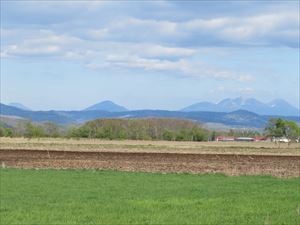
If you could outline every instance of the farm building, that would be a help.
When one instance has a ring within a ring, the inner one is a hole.
[[[223,136],[219,136],[214,140],[219,141],[235,141],[244,142],[242,141],[247,142],[252,142],[256,141],[254,142],[265,141],[269,141],[271,140],[265,137],[254,137],[256,138],[250,137],[239,137]]]
[[[280,137],[276,138],[273,138],[272,141],[274,142],[278,142],[289,143],[291,140],[285,137]]]
[[[234,139],[236,140],[234,141],[241,141],[248,142],[252,142],[256,139],[249,137],[239,137]]]
[[[236,139],[234,137],[224,136],[218,136],[217,138],[216,136],[216,141],[233,141]]]
[[[255,141],[257,142],[262,141],[271,141],[271,139],[266,137],[255,137],[254,140]]]

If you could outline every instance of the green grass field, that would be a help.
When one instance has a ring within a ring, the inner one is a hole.
[[[236,224],[240,225],[249,224],[299,224],[300,214],[300,178],[288,179],[281,179],[265,176],[251,176],[229,177],[222,175],[165,174],[137,173],[85,170],[35,170],[1,169],[0,210],[1,224],[226,224]]]

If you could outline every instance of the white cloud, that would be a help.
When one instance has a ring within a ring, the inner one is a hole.
[[[146,70],[159,70],[163,71],[167,70],[167,71],[171,70],[175,70],[181,68],[181,66],[182,62],[179,61],[175,62],[166,60],[152,59],[141,58],[137,56],[129,55],[108,55],[105,61],[109,63],[113,66],[119,66],[129,68],[138,68]]]
[[[230,23],[232,23],[233,19],[229,18],[216,18],[214,19],[206,19],[208,20],[201,19],[197,19],[191,20],[183,24],[183,26],[187,29],[191,30],[210,29],[218,29],[223,27]]]
[[[68,58],[81,58],[87,55],[92,56],[100,52],[104,55],[115,53],[137,55],[141,57],[162,58],[182,58],[195,55],[199,46],[238,46],[242,45],[251,46],[282,46],[299,47],[299,13],[296,9],[289,12],[283,11],[276,13],[259,14],[250,16],[238,17],[195,18],[179,22],[175,21],[152,19],[141,19],[133,17],[116,18],[108,21],[98,26],[96,22],[87,25],[85,20],[81,26],[68,26],[68,22],[64,25],[69,27],[51,26],[42,29],[32,26],[26,29],[21,27],[14,26],[14,28],[1,27],[1,57],[16,56],[20,57],[23,56],[37,55],[52,56],[56,53],[61,57],[65,56]],[[97,3],[90,2],[90,3],[83,4],[85,9],[95,10],[106,4],[101,2]],[[34,3],[25,7],[34,11],[36,7],[43,11],[47,8],[45,5],[38,7]],[[73,6],[68,2],[61,5],[62,8],[67,7],[78,7],[77,3]],[[58,3],[49,3],[50,10],[60,4]],[[220,74],[220,77],[228,75]],[[87,50],[89,54],[85,53]]]
[[[105,59],[109,66],[115,67],[115,66],[127,68],[136,68],[145,70],[173,72],[188,76],[198,77],[203,78],[211,78],[219,80],[233,80],[243,82],[247,82],[255,79],[250,75],[244,75],[227,69],[217,68],[207,65],[204,63],[199,61],[195,62],[190,62],[185,59],[181,59],[177,61],[173,61],[156,59],[152,59],[142,58],[138,56],[128,55],[110,55]],[[94,63],[93,68],[97,68]]]
[[[80,39],[79,37],[67,35],[57,34],[48,30],[39,30],[16,45],[10,45],[4,46],[1,57],[51,57],[52,59],[77,60],[82,61],[86,68],[93,69],[107,68],[109,67],[134,68],[151,71],[162,71],[174,73],[178,73],[182,75],[198,77],[203,77],[223,80],[250,81],[253,79],[250,75],[240,74],[228,69],[218,68],[218,66],[209,66],[198,60],[194,61],[190,60],[191,57],[197,54],[197,49],[178,47],[173,47],[150,43],[129,43],[87,40]]]
[[[148,20],[133,18],[129,18],[126,20],[120,21],[110,24],[113,29],[114,30],[121,29],[125,27],[126,28],[128,27],[137,29],[137,30],[146,28],[148,29],[157,31],[156,35],[160,34],[164,34],[171,35],[175,33],[176,33],[177,29],[178,23],[169,21],[153,20]],[[145,30],[146,34],[149,30]]]
[[[25,6],[28,12],[43,11],[54,13],[57,6],[61,6],[57,13],[62,16],[63,9],[70,8],[73,13],[80,15],[79,21],[74,15],[67,13],[64,21],[51,21],[47,27],[35,26],[31,19],[32,26],[25,28],[15,25],[14,28],[1,27],[1,57],[48,57],[53,59],[76,60],[81,61],[87,68],[96,69],[111,66],[116,66],[126,68],[136,68],[144,70],[157,70],[169,72],[177,72],[187,76],[202,77],[225,80],[235,80],[241,82],[253,82],[254,76],[218,66],[218,62],[214,65],[209,65],[197,59],[206,55],[198,51],[204,46],[208,49],[212,46],[226,47],[247,46],[282,46],[298,47],[299,41],[299,14],[297,10],[261,13],[244,16],[234,16],[193,17],[182,20],[150,18],[142,18],[129,13],[125,15],[105,18],[106,13],[101,20],[95,15],[108,5],[104,2],[84,2],[78,3],[66,2],[62,4],[54,2],[40,6],[34,4]],[[95,19],[89,16],[90,11]]]
[[[8,43],[1,47],[1,57],[50,57],[56,59],[69,59],[73,57],[78,59],[78,55],[86,55],[82,53],[90,53],[89,49],[82,49],[80,46],[84,41],[76,37],[66,35],[56,34],[54,32],[47,30],[40,30],[36,31],[32,31],[30,35],[27,33],[24,39],[14,44],[12,43]],[[20,30],[5,30],[4,36],[19,35]]]
[[[295,47],[295,43],[299,43],[299,3],[262,3],[258,4],[246,2],[242,3],[228,2],[227,6],[217,3],[205,3],[185,4],[160,1],[141,3],[137,2],[130,4],[107,1],[46,1],[42,3],[35,1],[20,2],[16,1],[5,1],[3,7],[2,26],[7,28],[10,23],[15,27],[30,29],[50,29],[55,32],[60,32],[71,36],[75,33],[79,36],[104,41],[137,42],[149,42],[162,45],[176,44],[176,47],[212,45],[225,46],[238,46],[243,45],[254,46],[267,45]],[[220,12],[225,7],[228,12]],[[248,11],[243,16],[242,11]],[[193,13],[198,11],[198,15]]]
[[[53,45],[41,46],[37,47],[33,47],[33,46],[29,48],[29,47],[22,46],[10,45],[11,46],[7,46],[1,54],[3,56],[9,57],[12,56],[23,57],[30,56],[28,57],[35,56],[40,56],[38,57],[58,55],[61,54],[61,49],[57,46]]]
[[[238,89],[241,94],[253,94],[255,91],[255,89],[248,87],[244,87],[246,88],[240,88]]]
[[[199,46],[208,45],[227,46],[229,45],[234,46],[247,45],[245,46],[286,45],[292,47],[299,42],[299,12],[295,11],[289,12],[282,12],[266,14],[259,14],[254,16],[242,17],[218,17],[211,19],[194,19],[180,22],[176,22],[165,20],[149,20],[133,18],[126,18],[119,20],[112,21],[105,26],[97,29],[92,29],[89,31],[90,37],[99,40],[110,40],[124,42],[124,41],[141,43],[146,42],[165,44],[167,43],[179,46]]]
[[[154,44],[137,44],[132,47],[132,52],[141,56],[152,57],[156,57],[160,58],[165,57],[169,57],[173,58],[177,57],[181,58],[182,57],[186,57],[194,55],[197,51],[196,49],[188,48],[170,47]]]
[[[105,28],[101,29],[92,29],[85,31],[87,36],[95,40],[101,40],[105,38],[108,38],[109,33],[109,29]]]
[[[250,75],[245,74],[241,74],[239,77],[239,81],[246,82],[250,82],[254,80],[254,77]]]
[[[21,57],[26,55],[30,56],[32,52],[32,56],[42,56],[43,52],[45,53],[45,57],[49,56],[48,52],[54,53],[58,53],[57,55],[60,59],[64,57],[69,58],[90,60],[95,57],[102,57],[111,54],[111,52],[126,54],[137,55],[144,57],[157,58],[178,58],[187,57],[195,54],[197,51],[191,48],[173,47],[149,43],[134,43],[122,42],[100,41],[82,39],[78,37],[65,34],[58,34],[48,30],[38,30],[36,31],[31,31],[31,36],[27,33],[25,38],[21,40],[10,42],[2,46],[2,57]],[[5,29],[3,35],[5,38],[21,36],[23,30],[13,30]],[[41,55],[37,55],[38,51]],[[55,47],[56,51],[53,51]]]
[[[224,24],[220,33],[225,38],[229,40],[248,40],[257,41],[257,39],[262,39],[265,43],[269,42],[272,43],[272,36],[277,35],[288,38],[294,38],[285,33],[286,29],[292,29],[292,31],[296,32],[299,25],[299,16],[297,13],[289,12],[282,13],[273,14],[265,15],[259,15],[250,17],[240,18],[241,19],[236,18],[229,20],[227,24]],[[258,40],[258,45],[262,42]]]

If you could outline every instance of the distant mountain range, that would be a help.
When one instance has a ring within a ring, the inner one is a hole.
[[[239,110],[231,112],[219,112],[193,111],[189,112],[183,111],[151,110],[139,110],[115,112],[100,110],[63,111],[57,111],[53,110],[49,111],[29,111],[20,109],[16,107],[6,105],[0,103],[0,115],[22,118],[31,120],[35,122],[44,122],[49,121],[64,125],[71,124],[77,124],[92,120],[99,118],[148,118],[152,117],[161,118],[170,118],[189,119],[204,124],[212,124],[230,127],[249,128],[260,128],[264,127],[271,116],[261,115],[244,110]],[[299,124],[299,117],[295,117],[280,116],[284,119],[287,119],[295,121]]]
[[[129,110],[124,107],[114,103],[115,102],[109,101],[104,101],[99,103],[98,103],[89,107],[85,109],[85,111],[98,110],[102,111],[115,112],[120,112],[127,111]]]
[[[31,109],[27,107],[20,103],[14,102],[12,103],[7,104],[10,106],[11,106],[24,110],[30,111]]]
[[[189,106],[182,109],[181,111],[187,112],[200,111],[223,112],[230,112],[238,110],[245,110],[256,113],[262,115],[270,115],[293,116],[300,116],[300,111],[296,108],[291,105],[287,102],[283,100],[279,99],[274,100],[268,103],[263,103],[253,98],[246,99],[240,98],[236,98],[232,99],[230,98],[226,98],[218,103],[204,102],[200,102]]]
[[[201,102],[191,105],[177,111],[188,112],[231,112],[239,110],[244,110],[252,112],[261,115],[287,116],[300,116],[300,110],[290,104],[284,100],[280,99],[276,99],[268,103],[264,103],[256,99],[252,98],[245,99],[240,97],[238,98],[228,98],[224,99],[218,103],[214,103],[206,101]],[[130,111],[125,107],[117,104],[112,101],[106,100],[90,106],[81,111],[95,111],[118,112],[125,112]],[[31,109],[27,107],[20,103],[11,103],[7,106],[12,106],[24,110],[31,111]]]

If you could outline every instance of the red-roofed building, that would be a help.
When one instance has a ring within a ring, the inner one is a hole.
[[[258,142],[256,141],[266,141],[270,140],[266,137],[255,137],[254,140],[254,141]]]

